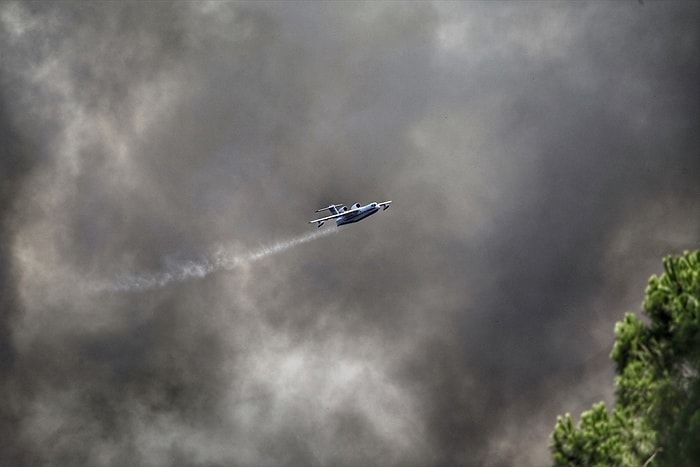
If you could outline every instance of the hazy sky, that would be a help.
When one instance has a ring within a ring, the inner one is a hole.
[[[613,374],[610,359],[614,323],[627,311],[638,311],[649,275],[661,272],[661,257],[700,247],[700,2],[252,2],[2,2],[0,11],[0,464],[122,466],[392,465],[547,466],[549,436],[558,414],[583,411],[599,400],[613,401]],[[331,204],[390,200],[392,209],[328,235],[311,237],[313,210]],[[224,257],[230,266],[149,288],[110,287],[128,280],[159,277]]]

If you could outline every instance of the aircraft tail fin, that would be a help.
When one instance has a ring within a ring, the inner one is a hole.
[[[341,212],[337,209],[343,207],[343,205],[341,204],[332,204],[327,207],[318,209],[314,212],[321,212],[327,210],[329,210],[333,215],[338,214]]]

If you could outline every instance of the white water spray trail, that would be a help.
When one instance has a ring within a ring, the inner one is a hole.
[[[337,228],[329,228],[282,241],[241,254],[236,254],[228,249],[221,249],[210,257],[206,257],[199,260],[192,260],[176,263],[168,267],[166,271],[154,274],[132,275],[123,276],[109,283],[96,287],[97,291],[140,291],[159,288],[174,282],[183,282],[195,278],[203,278],[212,273],[223,270],[232,270],[242,265],[252,263],[270,256],[287,250],[295,246],[312,241],[336,232]]]

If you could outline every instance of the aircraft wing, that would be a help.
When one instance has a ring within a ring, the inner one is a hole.
[[[348,211],[341,213],[313,220],[309,221],[309,223],[323,222],[324,221],[340,217],[346,215],[346,214],[351,211]]]

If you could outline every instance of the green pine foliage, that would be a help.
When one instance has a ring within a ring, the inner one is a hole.
[[[643,311],[646,318],[644,323],[629,312],[615,327],[616,340],[611,355],[616,371],[616,404],[611,414],[602,402],[582,414],[578,425],[574,425],[570,413],[558,418],[552,435],[550,448],[555,466],[700,466],[700,250],[677,257],[668,257],[663,260],[664,272],[661,277],[652,276],[647,287]]]
[[[602,402],[593,406],[592,410],[583,413],[578,426],[574,426],[570,413],[558,418],[555,430],[552,436],[552,448],[555,466],[641,466],[640,459],[654,451],[655,440],[653,432],[639,420],[616,408],[611,416]]]

